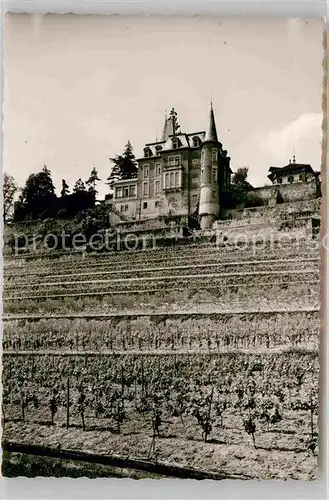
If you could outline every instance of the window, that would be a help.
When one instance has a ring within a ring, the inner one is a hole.
[[[174,172],[171,172],[170,175],[170,187],[172,187],[170,188],[175,187],[175,181]]]
[[[154,188],[155,194],[159,194],[160,192],[160,182],[161,181],[157,180],[155,182],[155,190]]]
[[[179,145],[179,144],[177,139],[173,139],[172,141],[172,145],[173,149],[178,149]]]
[[[131,187],[130,185],[129,192],[130,190],[129,195],[132,197],[136,195],[136,187],[137,186],[133,185]]]
[[[289,183],[293,183],[294,181],[294,175],[293,177],[292,175],[288,177],[288,181]]]
[[[304,174],[300,174],[299,176],[299,180],[302,181],[304,181],[305,177],[305,175]]]
[[[125,205],[124,210],[125,212],[128,211],[128,205]]]
[[[173,157],[169,157],[169,166],[173,166],[174,164],[175,158]]]
[[[170,175],[171,174],[167,173],[165,175],[165,188],[169,188],[170,186]]]
[[[175,159],[175,165],[178,166],[180,165],[180,156],[176,156]]]
[[[177,188],[180,184],[179,179],[179,172],[175,172],[175,185]]]
[[[202,150],[201,157],[201,161],[202,165],[204,165],[205,159],[205,150]]]
[[[143,196],[147,196],[145,197],[149,196],[149,186],[148,182],[144,182],[143,185]]]
[[[213,164],[217,164],[218,156],[218,152],[216,148],[213,148],[212,151],[212,162]]]
[[[156,166],[156,176],[159,177],[161,176],[161,163],[156,163],[155,168]]]
[[[129,189],[128,187],[124,187],[123,190],[123,197],[128,197],[129,195]]]
[[[192,195],[191,199],[192,203],[196,203],[198,198],[198,196],[196,195]]]
[[[195,147],[199,147],[200,143],[200,139],[198,137],[194,137],[193,140],[193,146]]]
[[[121,198],[122,196],[122,189],[121,187],[119,188],[120,187],[116,188],[116,198]]]
[[[120,212],[123,212],[124,210],[124,205],[121,205],[120,208]]]
[[[155,208],[158,208],[160,206],[160,202],[159,201],[155,201]]]
[[[148,205],[147,202],[143,202],[143,209],[146,209]]]
[[[144,165],[143,170],[143,177],[144,179],[148,178],[149,174],[149,165]]]
[[[282,184],[282,178],[279,177],[277,180],[277,183]]]
[[[217,182],[217,168],[213,168],[212,171],[212,180],[213,184],[216,184]]]
[[[150,157],[152,154],[151,150],[149,148],[145,148],[144,151],[144,157]]]
[[[156,154],[159,155],[160,155],[162,150],[162,146],[156,146]]]
[[[202,169],[201,172],[201,183],[205,182],[204,181],[204,169]]]

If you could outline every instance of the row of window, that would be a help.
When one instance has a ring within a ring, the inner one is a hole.
[[[179,171],[175,171],[177,172],[166,172],[164,178],[164,185],[165,189],[176,188],[180,187],[181,185],[181,176]],[[160,193],[161,189],[161,183],[160,179],[158,179],[154,181],[154,193],[155,195]],[[142,188],[143,196],[145,197],[149,196],[149,182],[143,182],[143,190]]]
[[[146,179],[149,177],[149,166],[148,164],[143,166],[143,178]],[[161,175],[161,163],[156,163],[155,166],[156,173],[156,177],[160,177]]]
[[[217,148],[212,148],[212,164],[217,164],[218,158],[218,152]],[[201,163],[204,164],[205,162],[205,150],[203,150],[201,154]]]
[[[176,137],[175,136],[172,140],[172,149],[177,149],[181,147],[182,145],[181,141]],[[194,137],[193,140],[193,147],[197,148],[201,145],[201,141],[199,137]],[[153,155],[152,151],[149,147],[145,147],[147,148],[144,148],[144,157],[150,157]],[[156,155],[160,155],[162,151],[162,146],[158,145],[155,148]]]
[[[179,170],[174,172],[166,172],[164,178],[164,183],[165,189],[181,187],[181,174]],[[125,187],[117,187],[115,195],[116,198],[125,198],[132,197],[136,196],[136,185]],[[154,182],[154,193],[159,195],[161,188],[160,179],[156,179]],[[143,182],[143,188],[142,192],[145,197],[149,196],[149,182]],[[217,183],[217,168],[213,166],[212,171],[212,181],[214,184]],[[143,175],[144,179],[147,179],[149,175],[149,170],[148,166],[144,166]],[[156,169],[157,177],[161,177],[161,165]],[[201,184],[204,180],[204,170],[202,167],[201,172]],[[280,182],[280,179],[277,180]]]
[[[132,186],[121,187],[117,187],[116,189],[115,196],[117,198],[123,198],[132,197],[136,196],[136,185],[132,185]]]
[[[299,181],[305,181],[307,178],[308,177],[304,175],[306,174],[300,174],[298,178]],[[293,183],[295,181],[295,177],[293,175],[289,175],[291,176],[288,176],[288,183]],[[277,180],[277,183],[282,184],[283,180],[283,179],[279,177]]]
[[[149,196],[149,182],[143,182],[143,188],[142,190],[144,198]],[[154,194],[159,194],[160,192],[161,187],[160,180],[156,180],[155,182],[154,180]]]
[[[169,166],[180,166],[181,162],[181,160],[180,156],[171,156],[173,157],[169,157],[168,162]],[[149,165],[147,164],[143,166],[143,178],[145,179],[149,177]],[[162,176],[161,175],[161,163],[156,163],[155,165],[156,173],[156,177]]]
[[[179,156],[170,156],[168,160],[168,164],[170,167],[173,166],[180,166],[181,162],[181,157]],[[213,164],[217,164],[218,158],[218,152],[217,148],[212,148],[212,162]],[[143,166],[143,177],[144,179],[149,177],[149,166],[148,164]],[[161,174],[161,163],[157,163],[155,164],[156,172],[156,176],[160,176]],[[205,155],[205,151],[202,151],[202,163],[204,164]]]
[[[142,206],[144,210],[148,208],[148,202],[143,202],[143,205]],[[154,205],[156,207],[154,208],[159,208],[160,205],[160,201],[155,201]]]
[[[128,210],[128,205],[121,205],[120,208],[120,212],[127,212]],[[192,203],[196,203],[198,199],[198,196],[196,195],[192,195],[191,199]],[[159,208],[160,204],[160,201],[158,200],[157,199],[154,203],[155,208]],[[144,210],[148,208],[148,202],[146,202],[144,201],[142,205],[142,206]],[[172,199],[172,202],[177,201],[174,199]]]
[[[212,148],[212,156],[213,162],[217,162],[218,158],[218,149],[216,148]],[[151,157],[152,153],[150,149],[146,148],[144,151],[144,157]],[[178,149],[181,145],[178,139],[175,141],[173,141],[173,149]],[[200,142],[199,138],[195,138],[193,139],[194,145],[194,147],[198,147],[200,143]],[[156,149],[156,154],[159,155],[161,151],[161,146],[157,146]],[[204,161],[205,151],[205,150],[202,150],[202,158]],[[173,158],[169,157],[169,162]]]
[[[212,182],[213,184],[217,184],[218,180],[217,175],[217,167],[213,167],[212,170]],[[201,172],[201,183],[205,182],[204,181],[204,170],[202,167]]]
[[[165,189],[176,188],[180,187],[181,185],[181,179],[180,172],[178,171],[174,172],[167,172],[165,175]]]

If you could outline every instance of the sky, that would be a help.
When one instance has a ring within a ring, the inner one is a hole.
[[[256,186],[268,182],[267,173],[271,165],[284,166],[295,153],[297,162],[311,164],[316,171],[321,169],[323,53],[323,21],[294,19],[234,19],[210,17],[150,17],[7,14],[5,19],[4,42],[4,142],[3,159],[4,171],[13,175],[21,187],[29,175],[48,165],[59,193],[62,177],[72,186],[79,177],[86,181],[92,168],[96,167],[102,180],[99,184],[99,198],[104,197],[109,188],[105,183],[111,168],[110,158],[122,153],[125,143],[130,139],[137,157],[142,156],[143,145],[160,137],[164,121],[165,111],[175,107],[182,132],[206,131],[211,99],[213,103],[219,140],[228,151],[233,171],[242,166],[249,166],[249,181]]]

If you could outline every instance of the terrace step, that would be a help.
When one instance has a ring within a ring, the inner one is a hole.
[[[298,280],[291,280],[275,284],[268,282],[261,282],[257,284],[223,285],[203,284],[202,290],[199,286],[162,288],[143,290],[134,289],[119,291],[88,292],[41,295],[27,295],[3,297],[5,313],[33,312],[46,314],[56,312],[76,313],[78,311],[94,314],[95,313],[148,311],[152,310],[165,313],[175,310],[179,312],[186,309],[187,304],[190,309],[195,308],[209,313],[220,310],[265,310],[279,308],[287,309],[296,308],[300,309],[306,306],[318,307],[320,302],[319,280],[304,281]]]
[[[270,348],[257,349],[253,348],[246,349],[242,348],[222,349],[218,350],[214,349],[208,350],[204,349],[196,350],[154,350],[150,351],[146,350],[143,351],[135,350],[130,351],[126,350],[122,351],[98,350],[80,351],[76,350],[40,351],[33,350],[29,351],[2,351],[4,356],[51,356],[65,357],[76,356],[116,356],[173,356],[199,356],[200,354],[204,354],[217,356],[220,354],[244,354],[248,355],[263,354],[265,355],[300,352],[305,353],[316,353],[318,350],[317,346],[305,346],[294,347],[290,346],[282,346]]]
[[[273,309],[269,309],[265,311],[260,311],[256,309],[252,310],[224,310],[209,312],[194,310],[160,312],[152,311],[137,311],[121,313],[96,313],[92,314],[88,313],[72,313],[64,314],[60,313],[56,314],[35,314],[3,315],[3,321],[23,320],[34,321],[65,318],[66,319],[98,319],[96,320],[117,318],[122,319],[143,317],[147,316],[163,318],[164,316],[168,318],[172,317],[177,318],[183,318],[195,316],[199,317],[204,315],[208,318],[219,318],[223,316],[233,317],[237,315],[254,315],[266,317],[275,314],[289,314],[312,313],[318,313],[321,309],[318,307],[306,307],[298,309],[296,308],[286,309],[281,308]]]
[[[176,265],[152,267],[133,267],[129,268],[127,265],[116,270],[105,270],[104,268],[100,271],[94,271],[81,273],[81,268],[79,273],[73,271],[64,273],[50,274],[49,270],[44,272],[40,272],[36,274],[28,273],[24,274],[20,273],[18,277],[27,279],[31,276],[35,277],[35,282],[28,281],[30,285],[36,284],[43,280],[52,280],[58,278],[80,278],[81,281],[85,277],[121,275],[122,278],[125,274],[134,274],[134,278],[144,274],[154,273],[158,276],[167,272],[186,271],[188,275],[194,270],[200,270],[205,273],[208,269],[223,269],[224,272],[237,267],[241,270],[244,267],[246,271],[250,270],[257,271],[258,266],[265,270],[269,265],[272,270],[278,268],[278,272],[287,268],[291,269],[296,268],[300,269],[304,266],[308,265],[313,267],[316,272],[319,266],[319,258],[311,258],[297,259],[278,259],[238,261],[195,264]],[[13,281],[17,287],[25,285],[26,281],[15,281],[16,275],[5,275],[5,285],[10,285]]]
[[[38,269],[43,265],[49,269],[53,267],[57,269],[59,264],[64,265],[69,265],[79,260],[83,260],[85,266],[100,264],[104,264],[119,265],[127,263],[127,257],[133,263],[158,261],[165,259],[171,261],[176,258],[187,258],[209,256],[213,257],[217,255],[222,259],[226,255],[234,254],[242,258],[246,255],[251,254],[251,256],[263,254],[266,258],[271,251],[274,257],[280,255],[286,254],[291,255],[300,255],[304,253],[305,257],[310,255],[313,251],[314,256],[318,256],[320,246],[318,242],[311,241],[303,242],[300,241],[295,243],[290,241],[287,245],[283,243],[279,244],[267,242],[264,246],[255,245],[233,246],[219,246],[215,244],[207,245],[192,245],[141,250],[121,253],[122,252],[104,254],[98,253],[83,255],[81,252],[72,254],[63,253],[61,258],[57,259],[53,258],[55,254],[49,254],[41,259],[36,263],[30,264],[24,261],[21,257],[7,258],[5,260],[4,270],[11,269],[19,269],[21,266]],[[39,262],[46,259],[46,265]]]
[[[98,287],[102,285],[108,286],[110,289],[112,285],[121,284],[128,286],[132,283],[159,282],[169,282],[173,280],[176,282],[188,280],[211,280],[215,278],[219,278],[218,282],[222,283],[224,279],[229,281],[229,278],[240,278],[240,280],[237,279],[237,284],[244,282],[246,277],[255,278],[261,276],[271,276],[276,278],[279,276],[298,276],[317,275],[319,271],[315,272],[312,268],[305,270],[291,270],[261,271],[252,271],[221,273],[205,273],[186,275],[145,276],[140,277],[118,278],[110,280],[85,280],[33,283],[25,283],[21,287],[22,290],[29,289],[36,289],[40,290],[40,287],[48,288],[55,287],[81,285],[93,285]],[[17,286],[5,286],[4,291],[11,291],[16,290]]]

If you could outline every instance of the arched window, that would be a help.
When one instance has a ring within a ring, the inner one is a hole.
[[[299,181],[304,181],[305,179],[305,175],[304,174],[300,174],[299,177]]]
[[[178,149],[181,145],[181,144],[178,138],[176,138],[176,137],[172,139],[172,148],[174,149]]]
[[[152,152],[151,152],[150,148],[144,148],[144,157],[148,157],[152,156]]]
[[[193,140],[193,146],[197,148],[197,146],[198,148],[200,144],[200,140],[199,137],[194,137]]]
[[[294,176],[290,175],[288,178],[288,182],[291,183],[295,182],[294,181]]]
[[[277,183],[282,184],[282,179],[280,176],[277,180]]]

